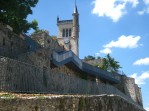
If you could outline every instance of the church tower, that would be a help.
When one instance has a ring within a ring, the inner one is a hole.
[[[65,49],[69,51],[70,50],[72,50],[78,57],[79,55],[79,14],[77,9],[76,2],[75,5],[74,10],[72,16],[73,14],[73,19],[71,20],[59,20],[59,17],[57,17],[58,34],[58,37],[57,38],[60,45],[64,46]]]

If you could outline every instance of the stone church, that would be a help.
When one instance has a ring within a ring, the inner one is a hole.
[[[58,16],[57,19],[58,33],[58,37],[57,37],[59,44],[63,45],[66,50],[69,51],[67,50],[72,50],[78,57],[79,55],[79,15],[78,10],[76,5],[75,3],[74,11],[72,15],[73,15],[73,19],[71,20],[60,20]]]

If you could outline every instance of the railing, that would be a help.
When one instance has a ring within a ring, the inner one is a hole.
[[[109,95],[114,94],[115,96],[119,96],[124,99],[130,103],[134,105],[143,111],[145,110],[135,102],[129,97],[127,96],[116,88],[108,84],[98,83],[91,81],[84,80],[80,78],[76,77],[72,75],[68,75],[57,72],[54,73],[52,69],[51,72],[49,72],[40,68],[39,67],[28,64],[14,60],[4,57],[0,57],[0,91],[12,92],[27,93],[47,93],[66,94],[87,94],[98,95],[105,94]],[[66,55],[68,56],[66,57],[70,57],[71,53],[70,53]]]
[[[89,74],[90,75],[96,76],[114,83],[119,83],[120,81],[120,75],[116,74],[113,74],[109,72],[102,70],[99,68],[86,63],[81,61],[78,57],[79,56],[77,56],[71,51],[64,52],[62,53],[58,53],[54,51],[53,52],[53,62],[58,66],[63,65],[69,62],[73,62],[76,66],[80,68],[80,70],[81,70]]]
[[[45,86],[43,84],[43,69],[40,68],[32,65],[15,60],[10,59],[5,57],[0,57],[0,91],[12,92],[29,93],[41,93],[46,92]]]

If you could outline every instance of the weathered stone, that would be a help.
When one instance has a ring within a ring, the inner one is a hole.
[[[0,99],[0,110],[3,111],[145,111],[132,104],[128,103],[127,101],[120,97],[116,96],[106,96],[108,95],[102,96],[78,96],[74,95],[60,96],[55,95],[43,98],[38,97],[34,98],[33,97],[29,99],[16,98],[12,99]]]

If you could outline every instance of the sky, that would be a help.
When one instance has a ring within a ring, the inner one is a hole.
[[[122,67],[120,70],[124,72],[127,76],[135,78],[135,82],[141,87],[144,107],[148,111],[149,111],[149,0],[77,0],[76,2],[77,4],[79,15],[80,32],[79,39],[79,56],[81,59],[88,55],[105,57],[108,52],[109,54],[119,62]],[[58,15],[61,21],[62,20],[72,19],[72,15],[75,1],[73,0],[39,0],[37,6],[33,10],[33,14],[28,16],[28,21],[31,21],[35,19],[38,21],[39,27],[41,29],[50,31],[50,35],[58,35],[57,30],[58,32],[56,21]]]

